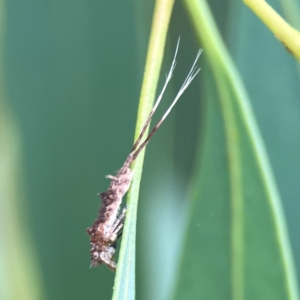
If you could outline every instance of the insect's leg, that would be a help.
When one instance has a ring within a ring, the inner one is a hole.
[[[105,263],[111,270],[116,271],[117,264],[113,261],[114,253],[115,255],[116,248],[112,246],[111,246],[106,249],[106,250],[102,252],[100,256],[103,263]]]
[[[106,178],[112,180],[118,180],[118,178],[116,176],[108,175],[107,174]]]
[[[117,234],[117,239],[120,238],[123,232],[123,227],[124,225],[125,215],[123,219],[119,224],[119,226],[115,229],[114,233]]]
[[[115,272],[116,270],[117,265],[114,261],[110,260],[107,262],[104,263],[108,266],[109,270],[110,269]]]
[[[118,217],[115,222],[112,226],[111,230],[110,231],[110,241],[116,241],[118,239],[120,232],[121,231],[123,227],[126,214],[127,206],[125,206],[122,211],[122,212]]]
[[[122,212],[119,216],[114,224],[114,227],[113,232],[117,232],[119,227],[120,227],[121,224],[123,227],[124,221],[126,216],[127,206],[125,206],[122,211]]]
[[[121,238],[123,233],[123,227],[122,230],[119,231],[117,235],[117,239]]]
[[[124,223],[124,222],[126,215],[127,209],[127,205],[125,205],[123,209],[121,214],[120,214],[118,218],[119,224]]]

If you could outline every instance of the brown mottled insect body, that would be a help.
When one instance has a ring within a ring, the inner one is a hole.
[[[90,252],[91,256],[91,266],[95,266],[104,263],[115,271],[116,265],[113,259],[116,249],[116,242],[119,234],[122,229],[126,211],[124,207],[122,214],[118,216],[123,197],[128,190],[133,176],[133,172],[129,167],[132,160],[130,155],[115,177],[108,174],[107,178],[111,179],[110,185],[107,191],[99,194],[102,200],[102,205],[99,212],[99,216],[91,227],[87,229],[87,231],[91,238],[90,242],[91,248]]]
[[[179,45],[179,40],[169,73],[167,74],[165,83],[162,90],[155,103],[144,125],[138,138],[134,144],[132,149],[122,167],[115,176],[108,175],[107,178],[111,180],[110,186],[107,191],[99,194],[102,200],[102,204],[97,218],[91,227],[87,228],[87,232],[90,236],[90,243],[91,267],[96,266],[101,264],[105,264],[114,271],[116,268],[116,264],[114,261],[114,257],[116,250],[116,245],[117,239],[121,236],[123,228],[126,212],[126,206],[120,214],[120,208],[123,197],[127,192],[130,186],[133,176],[133,172],[130,168],[131,163],[136,159],[141,151],[148,143],[157,130],[161,125],[184,92],[200,70],[196,65],[198,59],[202,51],[199,51],[192,67],[187,77],[172,103],[160,120],[150,132],[147,138],[142,143],[141,141],[151,120],[153,115],[157,108],[161,100],[167,86],[172,77],[176,64],[176,57]]]

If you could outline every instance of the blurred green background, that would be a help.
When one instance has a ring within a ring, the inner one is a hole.
[[[116,172],[121,166],[132,144],[139,95],[154,3],[150,1],[85,1],[81,0],[63,1],[4,1],[4,6],[2,71],[4,79],[1,92],[12,112],[20,134],[21,162],[20,172],[22,193],[18,194],[20,222],[25,234],[28,226],[35,260],[39,269],[41,286],[44,299],[111,299],[114,274],[105,267],[89,269],[89,239],[84,230],[95,220],[100,202],[95,194],[106,189],[109,182],[104,176]],[[254,14],[240,1],[211,1],[210,5],[222,35],[248,91],[267,150],[282,199],[290,235],[296,266],[299,274],[300,268],[299,209],[300,179],[300,80],[299,65]],[[195,153],[201,131],[203,72],[199,73],[198,83],[191,86],[166,123],[148,146],[140,195],[137,246],[137,299],[166,299],[178,257],[186,204],[186,195],[195,160]],[[178,0],[173,13],[165,61],[162,70],[166,73],[179,34],[181,41],[178,63],[171,89],[178,89],[199,47],[184,8]],[[295,26],[300,28],[289,9],[289,3],[273,0],[268,2]],[[204,218],[199,226],[213,227],[218,215],[217,208]],[[173,96],[169,91],[157,115],[162,114]],[[1,253],[8,241],[1,237]],[[205,48],[199,64],[204,69]],[[6,276],[4,267],[0,272],[2,279]],[[11,286],[18,287],[18,282],[12,282]],[[12,252],[10,259],[15,260]]]

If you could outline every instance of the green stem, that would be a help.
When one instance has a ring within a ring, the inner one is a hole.
[[[231,215],[231,270],[232,299],[236,300],[240,300],[244,299],[244,228],[242,182],[241,157],[239,145],[239,131],[237,127],[237,121],[235,117],[234,110],[230,97],[226,82],[222,79],[223,77],[214,61],[222,62],[222,47],[220,48],[214,44],[219,42],[211,38],[217,36],[217,30],[214,25],[212,19],[210,18],[211,14],[205,1],[187,0],[183,2],[185,3],[199,36],[204,32],[208,33],[213,30],[215,33],[202,39],[207,48],[214,52],[206,53],[211,65],[219,90],[220,100],[224,121],[227,145],[228,164],[230,183]],[[200,34],[199,28],[202,29]]]
[[[135,133],[135,139],[137,138],[145,121],[151,110],[154,100],[161,67],[169,24],[174,3],[174,0],[157,0],[155,5],[150,38],[143,81],[139,103],[138,114]],[[144,149],[137,159],[134,165],[134,176],[128,196],[127,200],[128,206],[126,219],[121,246],[114,288],[113,300],[122,299],[135,299],[135,255],[136,233],[136,226],[138,199],[140,185],[144,158]]]
[[[270,5],[263,0],[244,0],[244,2],[265,24],[274,34],[281,43],[300,61],[300,33],[286,22]]]

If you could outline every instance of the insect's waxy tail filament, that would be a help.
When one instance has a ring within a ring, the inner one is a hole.
[[[199,50],[191,69],[186,78],[175,98],[170,106],[160,120],[151,131],[150,133],[143,143],[139,145],[136,142],[135,144],[131,153],[133,162],[136,159],[142,149],[146,146],[157,130],[161,125],[167,117],[184,92],[199,72],[201,70],[196,65],[196,64],[202,51],[203,50]],[[169,74],[167,75],[166,82],[162,91],[157,101],[146,122],[141,134],[144,134],[145,130],[151,119],[153,114],[161,100],[163,94],[168,83],[172,76],[171,72],[173,72],[176,64],[175,60],[178,47],[178,43],[175,55]],[[140,135],[137,141],[139,143],[143,135]],[[137,149],[132,155],[132,153],[137,147]],[[169,77],[170,75],[170,79],[168,79]]]
[[[131,149],[131,154],[136,150],[139,145],[140,142],[145,133],[146,130],[157,108],[160,103],[167,86],[171,79],[173,75],[174,70],[176,66],[176,58],[178,51],[180,40],[180,38],[179,37],[177,44],[172,64],[169,71],[166,76],[166,80],[163,87],[161,92],[158,97],[148,117],[144,124],[140,134],[138,138],[134,144],[132,150]]]

